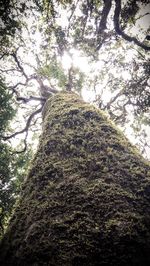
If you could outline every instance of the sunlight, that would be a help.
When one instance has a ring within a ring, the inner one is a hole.
[[[80,70],[81,71],[86,74],[89,72],[90,72],[91,68],[88,62],[88,61],[87,57],[81,56],[81,54],[78,50],[74,49],[72,49],[69,51],[69,55],[66,51],[64,54],[62,58],[62,64],[64,69],[67,70],[71,67],[72,63],[74,65],[72,66],[79,68]]]
[[[96,96],[94,92],[92,90],[88,90],[85,86],[82,90],[81,94],[83,99],[87,102],[91,102],[91,103],[95,100]]]
[[[67,70],[71,67],[72,63],[73,59],[72,61],[71,55],[70,57],[69,54],[66,52],[65,52],[62,58],[62,65],[65,70]]]
[[[87,74],[89,71],[90,73],[91,67],[89,65],[87,57],[81,56],[80,52],[74,49],[75,50],[71,49],[73,50],[72,54],[73,52],[73,62],[75,67],[77,67],[83,72]]]
[[[131,78],[131,74],[126,70],[124,70],[121,74],[122,78],[125,80],[130,80]]]
[[[150,13],[148,12],[150,9],[150,4],[146,6],[142,5],[142,3],[139,3],[140,9],[138,10],[140,10],[137,17],[137,20],[134,26],[133,27],[132,31],[133,33],[138,35],[139,38],[142,42],[145,38],[145,34],[144,31],[148,31],[149,30],[150,20]]]

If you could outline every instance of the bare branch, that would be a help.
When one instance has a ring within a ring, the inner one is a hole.
[[[8,140],[18,135],[28,131],[32,120],[34,117],[36,115],[42,111],[43,107],[44,106],[41,107],[31,114],[27,120],[26,125],[21,131],[16,132],[9,136],[0,136],[4,141]]]
[[[45,97],[41,97],[31,96],[29,98],[21,97],[22,96],[16,98],[17,101],[23,101],[24,103],[28,103],[30,101],[39,101],[44,103],[46,100],[46,98]]]
[[[26,135],[23,141],[24,141],[24,146],[22,150],[18,151],[17,150],[12,152],[11,154],[13,155],[14,154],[19,154],[23,153],[27,151],[27,142],[28,132],[27,130]]]
[[[19,92],[15,89],[20,85],[25,86],[27,85],[27,80],[25,83],[19,82],[13,86],[9,86],[9,89],[11,89],[14,95],[15,93],[17,97],[19,96]]]
[[[136,21],[148,15],[150,15],[150,13],[148,12],[143,15],[140,15],[136,20]]]
[[[54,94],[59,92],[58,91],[58,90],[55,89],[49,86],[43,84],[43,82],[41,78],[35,74],[30,77],[30,80],[33,79],[34,79],[38,82],[40,91],[42,98],[43,98],[47,97],[46,98],[50,95],[54,93]]]
[[[4,73],[15,72],[22,72],[18,69],[12,68],[10,69],[0,69],[0,72]]]
[[[119,91],[113,98],[112,96],[112,98],[107,104],[105,107],[108,111],[110,109],[112,104],[121,96],[124,95],[124,90]]]
[[[139,41],[134,37],[132,37],[128,35],[122,31],[119,24],[119,20],[121,9],[121,0],[115,0],[116,6],[115,5],[114,20],[114,25],[116,33],[121,36],[126,40],[129,42],[132,42],[145,50],[149,51],[150,49],[150,47],[147,46]]]
[[[14,59],[17,64],[18,67],[21,71],[24,76],[25,76],[26,80],[28,80],[28,77],[24,70],[24,69],[21,65],[19,61],[17,56],[17,52],[19,48],[16,50],[16,51],[10,54]]]
[[[4,53],[0,56],[0,60],[4,58],[4,57],[9,55],[9,53]]]

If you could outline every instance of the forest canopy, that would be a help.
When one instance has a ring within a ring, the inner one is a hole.
[[[95,105],[106,112],[109,117],[129,136],[131,141],[138,146],[141,152],[147,158],[150,150],[149,135],[149,128],[150,118],[149,114],[150,100],[150,65],[149,61],[150,41],[150,30],[149,26],[150,18],[150,5],[148,0],[139,1],[135,0],[124,1],[118,0],[101,1],[93,0],[78,0],[74,1],[68,0],[44,1],[34,0],[25,1],[5,0],[0,0],[0,32],[1,36],[0,59],[0,86],[1,104],[0,119],[1,123],[0,138],[1,151],[5,156],[0,156],[0,163],[8,166],[7,175],[2,172],[5,181],[0,183],[1,203],[1,221],[5,220],[6,214],[12,207],[20,186],[20,182],[23,178],[24,169],[26,169],[35,151],[42,124],[41,112],[48,96],[61,90],[74,91],[81,95],[85,100]],[[7,208],[5,202],[9,203]],[[2,197],[3,193],[7,196]]]

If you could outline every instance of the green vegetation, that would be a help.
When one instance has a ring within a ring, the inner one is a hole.
[[[12,192],[13,192],[13,185],[11,181],[10,182],[11,178],[10,161],[11,162],[9,146],[6,144],[0,139],[0,236],[2,232],[3,233],[4,228],[3,228],[5,220],[6,219],[8,218],[8,213],[10,213],[10,211],[14,203]],[[1,79],[0,82],[0,135],[5,131],[9,121],[14,116],[15,112],[13,108],[12,107],[12,100],[8,90],[4,84],[4,83]]]
[[[7,131],[9,127],[9,123],[15,115],[15,110],[13,106],[13,100],[12,95],[4,83],[2,79],[0,81],[0,239],[3,234],[6,227],[15,202],[18,195],[20,191],[20,186],[23,179],[24,173],[28,166],[29,162],[31,159],[31,151],[23,155],[13,153],[13,149],[10,144],[3,141],[2,135]]]

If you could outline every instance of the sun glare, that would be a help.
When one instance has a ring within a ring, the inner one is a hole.
[[[65,70],[68,70],[71,66],[72,64],[75,67],[81,69],[79,70],[86,74],[89,72],[90,72],[91,68],[88,62],[88,59],[86,57],[82,56],[78,50],[72,49],[69,51],[69,55],[66,51],[64,54],[62,58],[62,64]]]
[[[62,65],[65,70],[68,70],[71,66],[73,62],[72,58],[70,57],[72,56],[70,56],[66,53],[65,52],[62,58]]]

